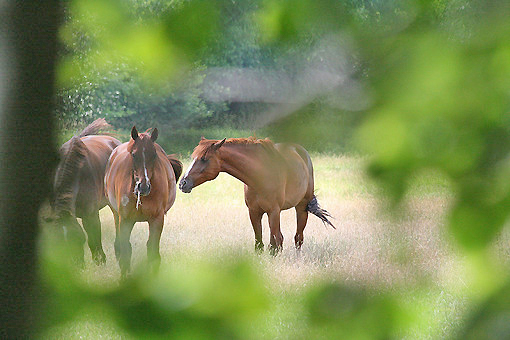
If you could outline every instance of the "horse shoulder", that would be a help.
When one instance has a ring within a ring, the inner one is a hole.
[[[122,202],[122,195],[129,197],[129,193],[131,185],[131,181],[130,170],[132,166],[129,152],[127,152],[127,143],[123,143],[114,149],[109,158],[106,170],[105,179],[105,192],[111,205],[116,209],[120,208],[118,203]]]

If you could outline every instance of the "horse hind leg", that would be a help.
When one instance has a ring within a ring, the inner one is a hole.
[[[96,212],[87,216],[82,218],[83,225],[88,237],[88,244],[92,254],[92,258],[97,265],[106,264],[106,256],[103,250],[101,236],[101,225],[99,217],[99,211]]]
[[[308,216],[308,212],[306,209],[306,205],[304,206],[296,206],[296,212],[297,226],[296,233],[294,238],[295,242],[295,246],[297,250],[300,250],[303,243],[304,236],[303,233],[307,223]]]
[[[70,254],[69,258],[79,266],[82,267],[84,266],[84,245],[86,240],[85,235],[82,228],[74,216],[66,212],[61,213],[63,216],[57,222],[62,231],[63,237],[66,242],[68,250]]]

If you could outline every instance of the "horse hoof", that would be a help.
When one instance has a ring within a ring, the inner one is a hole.
[[[270,246],[269,249],[270,256],[271,255],[275,257],[279,254],[278,253],[282,251],[282,247],[276,247]]]
[[[106,264],[106,256],[103,252],[102,254],[97,254],[93,255],[93,260],[95,263],[95,264],[99,266],[102,265]]]
[[[255,252],[258,254],[262,254],[264,250],[264,244],[261,242],[256,242],[255,245]]]

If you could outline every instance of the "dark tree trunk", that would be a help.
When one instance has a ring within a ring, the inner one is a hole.
[[[58,0],[40,1],[11,1],[1,1],[0,11],[0,339],[26,338],[30,336],[34,326],[33,306],[35,299],[35,287],[37,274],[36,243],[38,232],[37,216],[39,208],[49,188],[51,170],[56,162],[55,145],[53,133],[53,120],[54,74],[56,55],[58,22],[60,10]]]

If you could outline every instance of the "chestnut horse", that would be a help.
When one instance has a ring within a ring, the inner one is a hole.
[[[182,171],[182,163],[172,156],[167,156],[162,147],[155,143],[158,136],[158,130],[154,129],[151,134],[138,132],[133,126],[130,141],[121,145],[114,150],[109,159],[104,180],[106,193],[110,206],[114,212],[116,227],[115,253],[120,266],[122,277],[126,276],[130,269],[132,249],[130,242],[130,236],[135,222],[147,221],[149,225],[149,236],[147,244],[147,257],[156,271],[160,264],[159,244],[164,222],[164,216],[174,203],[176,195],[176,183]]]
[[[319,217],[324,223],[334,227],[328,218],[330,216],[328,212],[320,208],[314,193],[314,182],[312,162],[306,150],[301,146],[294,144],[274,144],[269,140],[257,139],[253,138],[246,138],[215,140],[209,140],[202,138],[192,155],[193,161],[178,186],[183,192],[188,193],[195,187],[207,181],[215,179],[220,172],[225,172],[235,177],[244,183],[245,200],[255,235],[255,249],[259,251],[264,248],[262,237],[262,226],[261,221],[263,214],[267,213],[270,230],[270,252],[275,254],[282,249],[283,241],[283,236],[280,230],[280,211],[295,207],[297,219],[297,231],[294,239],[296,248],[300,249],[303,242],[303,232],[307,222],[308,211]]]
[[[76,244],[78,261],[83,263],[83,245],[85,241],[85,234],[75,218],[81,218],[83,227],[87,234],[89,247],[92,253],[92,257],[96,264],[105,263],[106,259],[101,240],[101,226],[99,216],[99,210],[108,204],[104,194],[104,178],[106,165],[109,157],[114,148],[121,144],[117,139],[107,135],[95,135],[102,129],[110,127],[104,119],[98,119],[85,128],[79,135],[73,137],[59,148],[60,162],[57,167],[54,181],[53,196],[50,201],[54,213],[57,219],[58,227],[63,226],[65,238]]]

